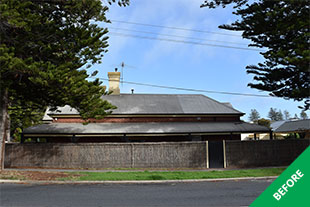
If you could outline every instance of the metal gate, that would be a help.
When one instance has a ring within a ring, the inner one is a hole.
[[[223,141],[210,141],[208,142],[209,156],[209,168],[222,168],[224,167],[224,163],[223,146]]]

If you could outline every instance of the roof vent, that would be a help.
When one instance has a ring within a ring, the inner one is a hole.
[[[132,87],[131,92],[133,95],[134,93],[134,89]]]

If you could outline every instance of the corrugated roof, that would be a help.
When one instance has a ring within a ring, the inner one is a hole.
[[[276,121],[270,124],[270,126],[272,129],[274,131],[286,122],[287,121],[284,120],[280,121]]]
[[[102,96],[103,99],[108,101],[117,107],[117,109],[113,110],[113,114],[122,114],[126,115],[141,114],[234,114],[243,115],[243,113],[233,108],[225,103],[221,103],[208,97],[203,95],[183,94],[121,94],[119,95],[114,95]],[[56,112],[58,111],[47,113],[50,114],[79,114],[76,110],[68,106],[58,108],[62,112]]]
[[[269,132],[268,128],[263,126],[241,122],[234,123],[230,122],[170,122],[166,123],[160,122],[152,123],[90,123],[86,125],[79,123],[57,123],[45,124],[34,126],[28,128],[23,131],[24,134],[140,134],[173,133],[177,134],[184,133],[221,133],[234,132],[238,133],[261,132]]]
[[[310,129],[310,119],[305,119],[307,120],[290,121],[284,123],[275,130],[274,132],[292,132],[305,131],[309,131]]]
[[[116,95],[104,96],[103,98],[118,107],[113,113],[116,114],[242,114],[242,112],[236,110],[224,104],[214,100],[208,97],[203,95],[182,94],[122,94],[120,95]]]

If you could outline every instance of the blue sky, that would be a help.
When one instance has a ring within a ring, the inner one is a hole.
[[[218,29],[218,25],[233,22],[236,18],[232,13],[232,8],[207,9],[199,7],[203,0],[159,0],[155,1],[145,0],[132,0],[129,7],[120,7],[116,4],[111,6],[107,16],[110,20],[116,20],[166,26],[167,27],[176,27],[230,34],[222,35],[211,33],[204,33],[164,28],[149,27],[140,25],[128,24],[113,21],[109,24],[99,24],[103,27],[110,26],[109,43],[109,51],[102,60],[102,64],[93,66],[92,70],[100,71],[96,77],[107,78],[107,72],[114,71],[115,66],[120,68],[121,61],[125,63],[123,78],[127,81],[204,90],[246,93],[263,95],[268,93],[246,87],[248,83],[252,81],[252,76],[245,73],[245,66],[264,61],[258,51],[242,50],[172,42],[137,38],[116,35],[115,33],[130,35],[147,36],[153,38],[162,38],[206,43],[247,48],[247,40],[242,39],[240,33],[227,31]],[[221,102],[229,102],[237,109],[245,113],[244,120],[248,120],[248,115],[251,109],[256,109],[262,117],[266,117],[271,107],[289,111],[292,117],[295,113],[300,114],[298,107],[302,102],[289,101],[278,98],[267,98],[240,96],[206,93],[201,93]],[[121,93],[130,93],[131,88],[135,88],[135,93],[153,93],[178,94],[195,93],[193,92],[165,89],[126,84],[121,84]],[[122,29],[136,30],[170,35],[185,36],[183,38],[164,36],[121,30]],[[188,38],[199,38],[213,41],[192,40]],[[219,41],[239,43],[233,44],[214,42]],[[106,80],[103,85],[108,85]]]

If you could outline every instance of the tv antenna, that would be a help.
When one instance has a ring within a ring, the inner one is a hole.
[[[120,78],[122,86],[123,86],[124,74],[124,68],[136,69],[135,68],[137,67],[126,64],[125,63],[123,60],[120,64],[116,65],[117,67],[121,67],[121,77]]]

